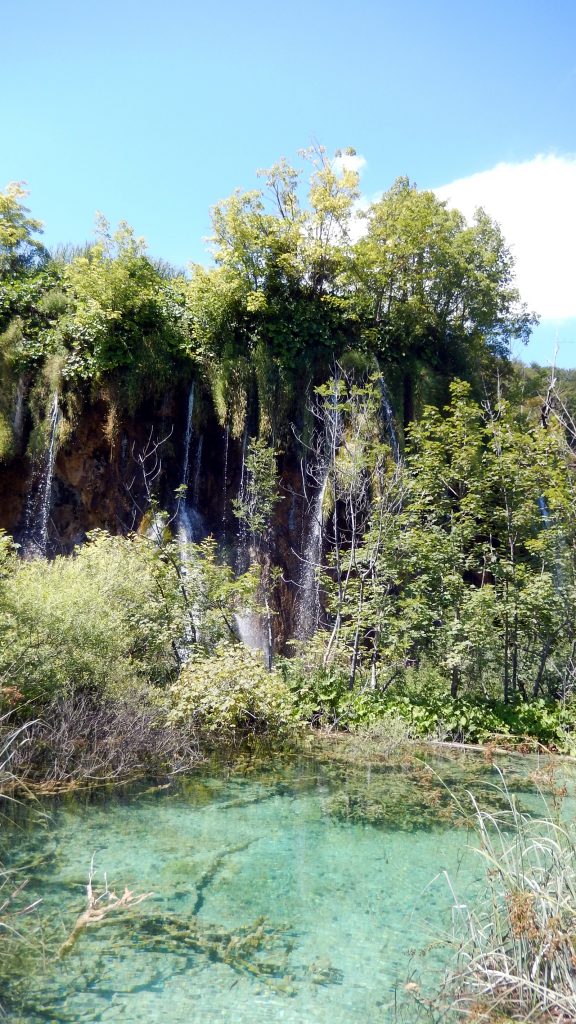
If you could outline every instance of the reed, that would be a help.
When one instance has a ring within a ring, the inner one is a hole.
[[[573,823],[562,819],[561,804],[563,790],[553,788],[544,800],[544,815],[536,816],[520,813],[501,775],[501,793],[506,799],[506,811],[495,814],[483,810],[472,796],[480,844],[479,853],[485,862],[487,883],[485,898],[478,902],[478,909],[460,906],[458,931],[460,942],[457,967],[449,986],[456,997],[452,1005],[457,1019],[471,1019],[478,1023],[514,1021],[565,1024],[576,1021],[576,829]]]
[[[29,901],[25,894],[26,880],[19,872],[8,870],[0,860],[0,992],[9,977],[12,965],[16,962],[23,948],[28,946],[30,939],[29,933],[24,927],[24,921],[36,908],[40,901]],[[3,801],[12,801],[15,777],[11,767],[12,762],[19,748],[27,742],[27,726],[10,728],[8,715],[0,716],[0,829],[2,825],[1,806]],[[5,1019],[6,1011],[0,998],[0,1019]]]

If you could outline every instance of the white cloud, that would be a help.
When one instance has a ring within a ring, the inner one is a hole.
[[[349,170],[354,171],[360,174],[366,165],[366,159],[362,156],[358,154],[348,154],[344,152],[339,156],[334,157],[332,161],[332,165],[337,173],[341,173],[345,170]]]
[[[469,220],[478,206],[482,206],[490,216],[500,223],[505,238],[515,256],[517,285],[524,301],[542,317],[560,320],[576,316],[576,156],[537,155],[534,159],[516,164],[502,163],[489,170],[458,180],[434,190],[438,197],[447,201],[449,206],[459,208]]]

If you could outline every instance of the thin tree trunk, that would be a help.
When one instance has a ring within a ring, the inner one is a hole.
[[[360,626],[362,612],[363,608],[364,580],[360,577],[360,585],[358,601],[358,606],[356,626],[354,638],[352,656],[349,679],[349,690],[352,691],[355,686],[355,682],[359,658],[359,648]]]
[[[536,678],[533,689],[532,695],[535,700],[538,697],[546,664],[551,648],[551,643],[550,639],[547,639],[543,647],[541,654]]]
[[[403,420],[405,433],[408,426],[414,419],[414,385],[412,373],[410,370],[405,372],[403,380]]]
[[[509,666],[508,662],[509,654],[508,618],[508,613],[506,611],[505,618],[504,641],[504,703],[509,704]],[[507,584],[506,586],[506,592],[507,590]]]

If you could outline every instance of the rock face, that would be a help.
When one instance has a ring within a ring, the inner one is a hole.
[[[144,404],[135,414],[123,416],[110,437],[108,404],[102,399],[84,407],[67,439],[60,442],[54,463],[49,502],[47,555],[66,554],[83,541],[89,531],[100,528],[116,534],[126,534],[139,528],[150,504],[146,488],[152,485],[162,507],[173,513],[176,508],[175,490],[181,484],[185,437],[189,436],[189,496],[196,504],[207,533],[215,535],[232,565],[238,561],[239,527],[232,505],[242,486],[243,441],[226,436],[210,407],[200,405],[198,420],[190,435],[186,417],[189,406],[187,394],[173,393],[159,403]],[[273,534],[272,562],[283,570],[276,594],[274,624],[276,649],[282,648],[294,632],[306,517],[301,494],[301,471],[295,455],[286,452],[280,459],[280,500],[277,506]],[[34,462],[24,451],[0,469],[0,527],[25,544],[27,502],[42,471],[41,460]]]

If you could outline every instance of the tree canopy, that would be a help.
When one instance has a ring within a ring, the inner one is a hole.
[[[261,188],[235,192],[212,209],[211,265],[192,267],[188,276],[150,258],[144,244],[124,222],[115,231],[100,217],[95,242],[78,250],[61,250],[49,256],[37,238],[42,225],[29,216],[22,185],[11,185],[0,197],[0,356],[2,364],[5,453],[12,450],[8,422],[19,382],[24,377],[39,396],[30,402],[40,417],[56,378],[60,392],[90,397],[102,390],[132,407],[179,379],[199,374],[208,380],[219,419],[239,434],[249,405],[257,404],[260,434],[273,444],[290,436],[290,424],[305,419],[304,394],[329,376],[334,360],[349,359],[366,370],[385,369],[406,425],[428,398],[443,397],[448,381],[456,374],[490,387],[498,364],[506,360],[511,339],[527,339],[535,318],[521,303],[513,281],[513,260],[498,227],[480,210],[471,225],[429,191],[420,191],[403,177],[365,210],[360,200],[359,176],[345,156],[333,159],[319,146],[303,152],[298,168],[283,159],[260,174]]]

